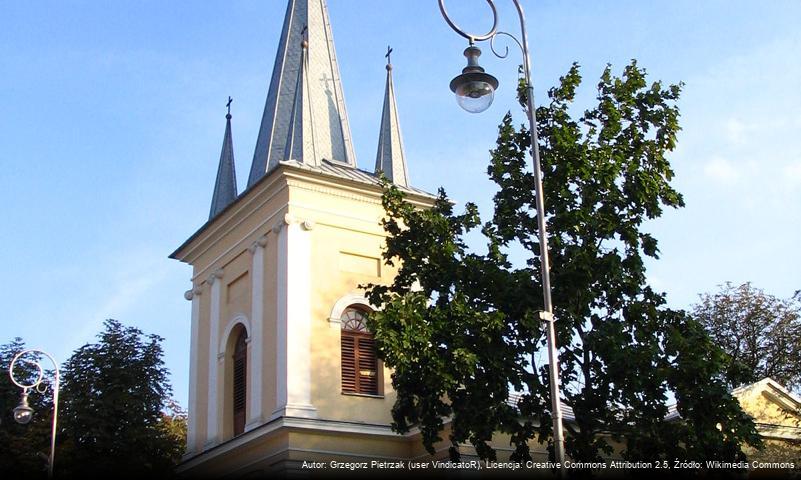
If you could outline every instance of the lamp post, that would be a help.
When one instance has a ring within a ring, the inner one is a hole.
[[[37,360],[22,360],[33,364],[37,370],[36,380],[30,384],[23,383],[14,377],[14,368],[16,363],[23,355],[30,354],[40,354],[45,356],[53,363],[54,369],[54,381],[52,389],[53,395],[53,414],[51,436],[50,452],[48,466],[48,478],[52,478],[53,474],[55,443],[57,424],[59,385],[59,372],[58,365],[51,355],[43,351],[34,349],[29,349],[21,352],[14,356],[9,366],[9,375],[11,380],[14,384],[22,389],[22,393],[20,403],[14,410],[14,419],[21,424],[25,424],[29,423],[33,415],[34,411],[28,404],[28,399],[29,391],[32,389],[40,393],[44,393],[45,389],[42,383],[44,375],[44,370]]]
[[[450,19],[444,4],[444,0],[438,0],[440,10],[445,20],[454,31],[468,40],[470,46],[463,52],[469,61],[462,73],[451,81],[450,88],[456,94],[459,105],[470,113],[479,113],[487,109],[491,104],[499,81],[487,73],[477,62],[481,52],[474,43],[489,40],[492,52],[501,59],[508,55],[508,47],[504,54],[499,54],[494,47],[494,40],[499,35],[504,35],[510,38],[519,46],[523,56],[523,66],[526,91],[527,113],[530,125],[531,139],[531,151],[535,180],[535,191],[540,252],[540,260],[544,308],[540,313],[540,319],[545,322],[547,346],[549,359],[550,387],[552,403],[553,435],[555,458],[563,470],[565,460],[559,378],[558,360],[550,282],[550,273],[542,180],[534,99],[534,93],[524,11],[519,0],[512,0],[517,10],[520,22],[521,36],[520,41],[511,34],[497,30],[498,16],[493,0],[486,0],[492,11],[493,19],[492,29],[484,35],[476,35],[465,32]]]

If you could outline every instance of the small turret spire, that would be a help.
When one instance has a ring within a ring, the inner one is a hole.
[[[235,170],[231,125],[231,118],[230,107],[233,99],[229,95],[227,104],[226,125],[221,153],[209,216],[209,220],[212,219],[235,200],[237,196],[237,188]]]
[[[391,58],[392,48],[388,47],[386,56],[387,60],[387,76],[384,100],[375,169],[375,173],[383,172],[386,177],[397,185],[408,187],[408,174],[394,91]]]

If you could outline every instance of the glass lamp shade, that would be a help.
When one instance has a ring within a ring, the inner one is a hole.
[[[15,421],[20,424],[25,424],[29,423],[33,415],[34,410],[29,406],[28,401],[27,388],[22,394],[19,405],[13,410],[14,416]]]
[[[464,73],[454,78],[450,85],[451,89],[456,95],[457,102],[461,108],[471,113],[480,113],[488,109],[491,105],[494,99],[494,92],[498,85],[498,81],[491,75],[481,72]]]
[[[13,412],[15,421],[20,424],[25,424],[29,423],[32,418],[34,412],[32,408],[26,405],[21,405],[15,408]]]
[[[456,92],[456,99],[459,106],[468,112],[473,113],[480,113],[488,109],[491,105],[494,99],[494,90],[488,84],[481,82],[470,82],[462,89]]]

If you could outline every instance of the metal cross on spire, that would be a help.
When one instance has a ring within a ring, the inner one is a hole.
[[[387,52],[385,56],[387,59],[387,63],[388,65],[391,64],[391,57],[390,57],[393,50],[389,45],[387,48]]]
[[[227,109],[227,113],[226,117],[230,119],[231,113],[230,115],[230,110],[232,101],[232,97],[228,96],[228,101],[226,105]]]

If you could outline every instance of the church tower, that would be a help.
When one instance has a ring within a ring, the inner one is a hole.
[[[325,0],[289,0],[246,189],[237,195],[229,110],[209,220],[170,256],[192,266],[192,286],[184,296],[191,301],[190,393],[187,455],[179,471],[189,475],[245,475],[292,469],[303,460],[390,458],[404,459],[425,454],[416,435],[401,436],[391,432],[391,409],[395,399],[388,373],[376,358],[372,337],[364,327],[363,316],[372,309],[359,284],[391,282],[396,271],[380,260],[385,237],[379,221],[385,216],[381,205],[380,171],[398,185],[415,206],[431,206],[434,196],[410,187],[392,80],[392,67],[387,58],[386,87],[375,168],[370,172],[357,168],[331,29]]]

